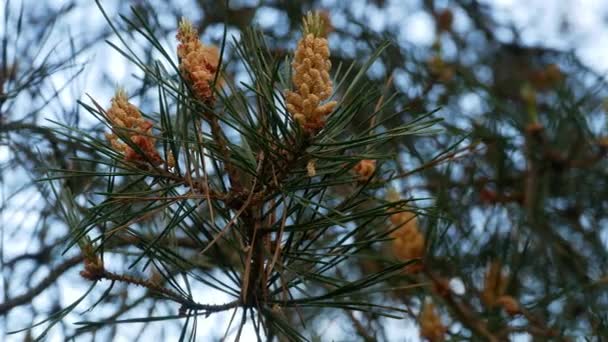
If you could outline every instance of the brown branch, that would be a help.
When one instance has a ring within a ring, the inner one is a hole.
[[[68,259],[54,269],[37,285],[32,288],[27,292],[23,294],[8,300],[4,303],[0,303],[0,316],[5,314],[15,307],[28,304],[37,296],[50,286],[61,276],[72,267],[77,265],[85,259],[81,254]],[[52,249],[57,245],[54,244],[41,250],[37,253],[26,254],[16,257],[3,265],[7,267],[13,267],[17,262],[30,259],[37,260],[50,257]],[[122,247],[146,242],[136,237],[115,236],[113,241],[108,243],[107,248]],[[201,247],[191,239],[181,238],[174,242],[180,247],[197,249]]]
[[[499,338],[489,331],[483,320],[475,316],[474,311],[466,304],[455,299],[449,291],[443,298],[445,303],[448,304],[452,311],[457,317],[458,321],[476,334],[491,342],[498,342]],[[431,272],[425,268],[426,275],[438,286],[443,286],[441,283],[441,279],[436,276]]]
[[[79,255],[68,259],[54,269],[39,283],[27,292],[23,294],[8,300],[3,303],[0,303],[0,316],[4,315],[9,311],[15,307],[30,303],[34,298],[50,286],[62,275],[71,268],[79,263],[83,260],[83,256]]]
[[[258,294],[263,293],[262,301],[265,301],[265,293],[266,285],[264,267],[265,264],[264,259],[264,240],[266,233],[261,231],[262,225],[261,211],[263,207],[263,203],[250,205],[243,218],[244,224],[247,230],[248,248],[244,275],[241,292],[241,300],[248,306],[252,306],[256,301]],[[265,162],[265,157],[263,151],[257,156],[258,163],[256,172],[257,176],[254,180],[252,187],[251,192],[255,191],[257,180],[261,176]]]
[[[358,335],[366,342],[378,341],[377,340],[374,336],[373,336],[368,333],[367,330],[360,321],[356,318],[351,310],[344,310],[345,314],[346,313],[353,324]]]
[[[203,304],[197,303],[185,298],[177,293],[158,284],[149,280],[126,275],[121,275],[104,270],[101,272],[94,275],[99,280],[104,279],[144,287],[153,292],[163,295],[169,299],[181,304],[183,309],[196,310],[202,310],[210,313],[213,312],[218,312],[230,309],[236,307],[241,303],[237,300],[223,304]]]
[[[470,153],[480,152],[475,149],[479,143],[472,143],[472,144],[457,150],[433,160],[419,167],[414,169],[394,176],[387,180],[386,182],[401,178],[404,178],[417,173],[421,171],[432,167],[442,163],[443,162],[452,161],[466,156],[470,156]]]

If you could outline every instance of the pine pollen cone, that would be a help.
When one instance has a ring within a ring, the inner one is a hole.
[[[420,232],[415,213],[410,211],[403,211],[391,215],[390,218],[391,223],[398,228],[391,233],[391,237],[393,237],[392,245],[393,253],[398,260],[406,261],[414,259],[422,259],[425,251],[425,240],[424,235]],[[416,273],[422,270],[423,266],[422,263],[409,264],[405,269],[409,273]]]
[[[369,160],[365,159],[367,160],[362,160],[358,163],[357,163],[353,169],[353,170],[359,177],[362,181],[365,181],[371,178],[375,172],[376,168],[376,161],[374,160]]]
[[[508,282],[508,278],[506,274],[502,272],[502,267],[500,263],[495,261],[488,265],[484,278],[484,287],[481,296],[482,302],[490,309],[495,307],[501,303],[498,303],[498,299],[505,294]]]
[[[219,62],[219,53],[217,47],[213,46],[206,46],[202,44],[198,37],[198,33],[190,21],[182,19],[179,25],[178,33],[176,37],[180,43],[177,49],[177,53],[180,60],[179,67],[183,77],[192,88],[194,94],[197,99],[207,102],[212,102],[214,98],[211,85],[215,78],[218,70]]]
[[[427,340],[435,342],[440,341],[444,341],[446,329],[442,323],[440,318],[436,311],[433,303],[427,300],[424,304],[419,318],[420,332],[421,337],[426,338]]]
[[[304,20],[304,36],[298,43],[292,64],[294,72],[292,79],[294,90],[285,92],[287,110],[306,132],[314,133],[320,130],[325,124],[325,117],[332,112],[336,105],[336,101],[330,101],[324,104],[321,103],[329,98],[333,92],[333,85],[329,73],[331,68],[330,53],[327,40],[321,36],[321,30],[322,21],[318,14],[308,14]]]
[[[136,151],[123,141],[116,134],[106,133],[106,137],[115,150],[123,153],[125,161],[149,162],[155,165],[161,164],[162,160],[155,148],[155,143],[156,139],[150,134],[153,126],[149,121],[144,120],[137,107],[128,102],[127,94],[123,90],[119,89],[111,102],[111,106],[107,112],[107,116],[110,123],[115,130],[119,130],[123,137],[128,137],[132,143],[136,145],[140,151]]]

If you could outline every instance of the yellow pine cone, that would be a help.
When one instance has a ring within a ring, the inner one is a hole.
[[[331,68],[330,53],[327,40],[320,35],[322,22],[318,14],[309,14],[304,20],[304,36],[298,43],[292,64],[294,72],[292,79],[295,91],[285,91],[286,105],[287,109],[298,123],[309,133],[315,133],[323,127],[325,122],[325,116],[332,112],[336,105],[336,101],[332,101],[321,104],[333,94],[333,85],[329,73]]]
[[[113,149],[123,153],[126,161],[133,161],[142,162],[149,161],[155,165],[161,164],[162,160],[156,150],[155,145],[156,139],[151,136],[153,124],[144,119],[138,109],[128,101],[127,93],[123,89],[118,89],[114,97],[111,101],[111,106],[106,112],[109,122],[114,129],[123,130],[121,133],[128,137],[143,153],[143,155],[134,150],[120,139],[117,135],[109,133],[105,134]]]
[[[190,21],[186,19],[182,19],[179,25],[178,33],[176,37],[180,43],[177,49],[177,54],[180,59],[180,63],[179,67],[185,80],[190,84],[197,99],[207,102],[213,102],[213,92],[211,85],[218,70],[219,62],[219,52],[216,46],[206,46],[202,44],[198,37],[198,33]]]
[[[357,163],[353,169],[354,172],[359,176],[360,180],[365,181],[372,177],[376,169],[376,161],[374,160],[362,160],[358,163]]]
[[[435,342],[444,341],[445,337],[446,328],[442,323],[440,318],[436,311],[433,303],[427,300],[424,304],[420,314],[419,320],[420,330],[420,336],[430,341]]]
[[[395,213],[390,216],[391,223],[398,228],[390,234],[393,239],[392,244],[393,255],[400,260],[405,261],[413,259],[423,259],[425,250],[425,240],[424,235],[420,232],[415,212],[410,211],[404,211]],[[420,271],[423,267],[422,263],[417,263],[406,266],[406,271],[410,273],[415,273]],[[395,191],[391,191],[388,196],[388,200],[395,201],[399,198]]]
[[[394,231],[391,235],[394,239],[392,243],[393,254],[400,260],[405,261],[416,259],[421,259],[424,257],[425,245],[425,239],[421,232],[417,228],[416,218],[415,218],[413,213],[404,213],[402,214],[411,214],[412,217],[409,223]],[[415,273],[420,271],[423,267],[422,263],[417,263],[406,266],[406,271],[410,273]]]
[[[508,281],[507,275],[502,272],[502,265],[498,262],[494,261],[488,265],[484,278],[484,287],[481,295],[481,299],[484,304],[487,307],[491,309],[499,305],[498,299],[505,294]]]

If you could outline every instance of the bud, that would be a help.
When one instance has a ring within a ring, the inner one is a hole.
[[[436,24],[438,32],[441,32],[450,31],[453,23],[453,15],[452,11],[448,9],[444,9],[435,15]]]
[[[437,56],[433,56],[428,60],[427,64],[431,75],[441,82],[443,83],[447,83],[452,80],[454,76],[454,72],[453,68],[448,65],[441,57]]]
[[[167,153],[166,163],[167,167],[172,168],[174,168],[176,163],[175,158],[172,151],[169,150]]]
[[[508,314],[512,316],[517,314],[521,312],[520,309],[519,303],[511,296],[510,296],[505,295],[500,297],[496,300],[496,304],[502,307],[505,311]]]
[[[316,160],[312,159],[307,163],[307,173],[308,177],[312,177],[316,176],[316,168],[315,161]]]
[[[93,281],[100,280],[105,270],[102,260],[97,256],[89,257],[85,256],[84,263],[84,269],[79,274],[84,278]]]
[[[365,181],[371,178],[375,172],[376,168],[376,161],[374,160],[361,160],[358,164],[357,163],[353,169],[353,170],[359,177],[361,181]]]
[[[442,277],[435,280],[434,279],[433,286],[433,292],[439,296],[442,297],[446,297],[450,295],[452,291],[451,288],[449,279],[447,279]]]

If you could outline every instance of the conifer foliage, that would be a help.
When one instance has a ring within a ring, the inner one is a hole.
[[[237,85],[224,73],[218,47],[204,45],[190,20],[181,19],[176,37],[179,42],[176,53],[158,47],[163,56],[177,56],[177,63],[157,61],[153,66],[141,64],[127,46],[114,46],[153,79],[158,89],[158,113],[143,113],[129,101],[125,90],[119,89],[107,110],[93,99],[81,105],[109,127],[107,143],[85,133],[81,140],[101,153],[99,163],[108,189],[85,207],[84,214],[74,218],[70,245],[78,242],[84,256],[82,277],[99,285],[119,283],[142,287],[175,305],[175,312],[185,319],[227,311],[241,314],[237,336],[248,321],[257,326],[259,336],[306,339],[283,315],[310,307],[361,311],[387,317],[398,317],[406,312],[402,307],[354,299],[366,291],[389,291],[385,281],[400,278],[408,264],[420,263],[422,245],[416,247],[417,253],[406,253],[397,259],[389,254],[378,260],[378,270],[350,279],[336,278],[337,268],[373,245],[389,242],[388,214],[399,215],[406,200],[387,201],[378,196],[378,187],[385,181],[375,168],[375,161],[390,158],[376,149],[384,143],[403,136],[431,134],[435,120],[428,115],[403,125],[381,130],[379,117],[392,115],[378,92],[366,92],[364,74],[386,46],[380,46],[369,60],[352,64],[331,76],[330,45],[320,34],[323,18],[312,11],[303,18],[302,36],[292,54],[293,63],[273,58],[261,33],[253,28],[232,44],[248,71],[252,83]],[[104,259],[116,252],[106,246],[113,240],[132,240],[135,248],[130,263],[111,268]],[[366,128],[357,134],[344,129],[361,110],[374,102],[381,106],[365,123]],[[233,299],[223,304],[207,303],[190,288],[219,290]],[[161,275],[155,280],[131,275],[130,268],[153,269]],[[220,275],[193,262],[193,257],[219,263]],[[315,160],[315,175],[306,171],[310,160]],[[141,33],[155,45],[155,37],[145,29]],[[58,131],[70,137],[76,133],[67,127]],[[83,322],[84,328],[102,323]],[[184,252],[180,243],[186,243],[190,251]],[[163,65],[172,65],[174,70],[164,69]],[[61,170],[51,176],[62,177]],[[359,167],[370,162],[373,167]],[[332,77],[337,79],[335,90]]]

